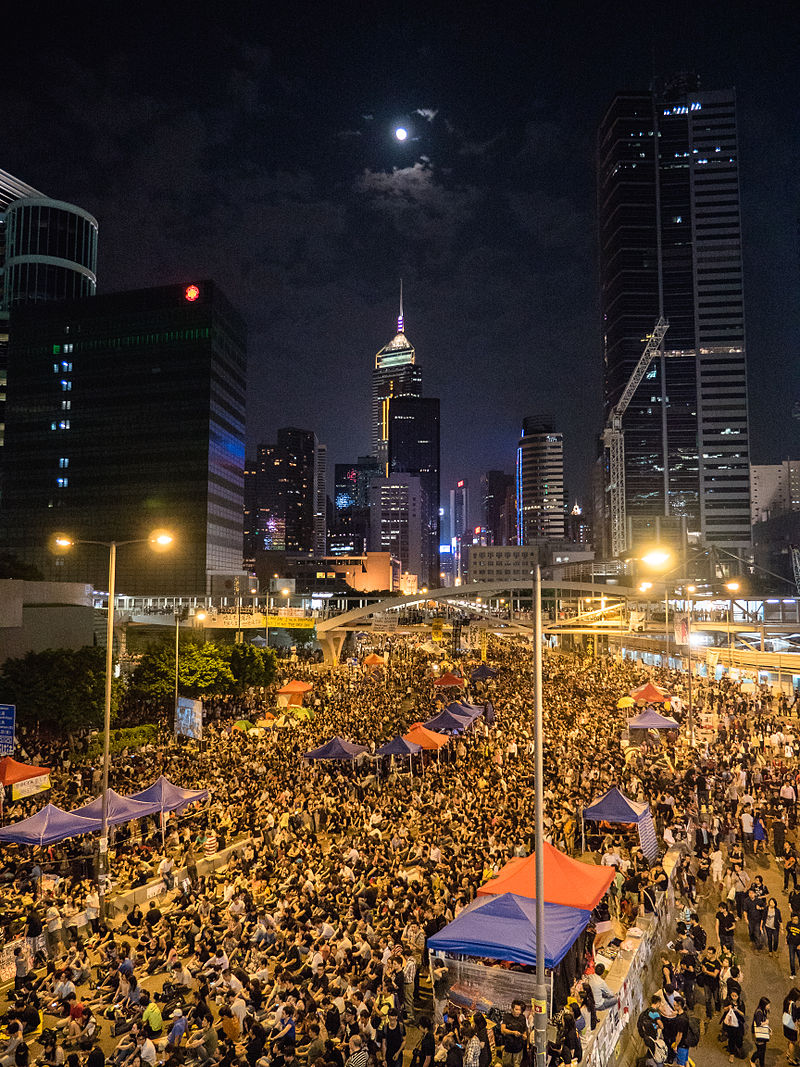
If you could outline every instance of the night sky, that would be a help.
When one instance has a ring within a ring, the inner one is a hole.
[[[653,74],[696,69],[706,89],[735,86],[738,94],[753,462],[800,456],[800,423],[791,419],[792,402],[800,398],[797,79],[800,17],[795,4],[395,4],[258,3],[159,5],[36,5],[27,25],[17,13],[6,20],[0,104],[3,168],[53,197],[79,203],[99,218],[99,291],[214,277],[246,318],[250,331],[249,444],[272,440],[282,424],[311,428],[328,444],[331,465],[368,451],[370,375],[374,353],[394,335],[399,277],[405,280],[406,331],[424,371],[425,394],[442,399],[442,486],[466,476],[474,483],[490,466],[511,470],[522,417],[548,415],[565,434],[569,492],[585,499],[601,414],[601,352],[597,302],[593,142],[596,123],[616,89],[647,87]],[[403,146],[392,137],[397,124],[410,130]]]

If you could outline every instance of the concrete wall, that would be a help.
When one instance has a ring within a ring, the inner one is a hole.
[[[69,648],[76,649],[94,643],[94,612],[91,586],[79,583],[35,582],[11,580],[0,580],[0,663],[11,657],[19,657],[30,651],[41,651],[48,648]]]

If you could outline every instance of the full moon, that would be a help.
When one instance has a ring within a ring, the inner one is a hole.
[[[395,131],[395,136],[398,141],[406,141],[408,134],[406,129],[402,127],[398,127]]]

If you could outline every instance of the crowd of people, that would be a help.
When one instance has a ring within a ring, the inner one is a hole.
[[[301,667],[298,676],[312,681],[313,719],[256,736],[231,729],[244,710],[254,719],[275,697],[250,697],[246,710],[231,700],[216,708],[199,747],[170,737],[114,758],[110,784],[120,794],[135,792],[162,774],[178,785],[210,788],[210,801],[166,822],[143,820],[117,828],[110,853],[114,895],[160,880],[162,892],[145,907],[127,906],[113,921],[100,914],[91,838],[44,850],[2,849],[0,916],[8,940],[21,935],[6,1043],[0,1042],[0,1067],[26,1066],[33,1033],[40,1029],[46,1067],[59,1067],[78,1051],[134,1067],[163,1060],[257,1067],[366,1067],[367,1063],[488,1067],[500,1058],[509,1067],[530,1060],[531,1007],[519,1001],[496,1019],[448,1003],[446,969],[434,965],[429,986],[427,940],[472,901],[480,884],[533,847],[533,671],[525,646],[492,640],[493,679],[468,688],[473,703],[491,699],[497,716],[452,739],[439,756],[391,763],[365,755],[350,763],[321,766],[302,759],[305,752],[337,734],[374,748],[439,709],[429,656],[398,638],[384,667]],[[683,911],[661,973],[662,982],[638,1028],[651,1063],[685,1062],[693,1038],[692,1013],[702,1004],[705,1027],[716,1023],[731,1057],[748,1047],[763,1067],[770,1001],[744,1007],[738,939],[775,958],[788,951],[793,978],[800,952],[800,899],[795,846],[797,767],[793,700],[759,690],[747,696],[726,679],[694,684],[694,717],[704,725],[696,744],[648,736],[646,745],[622,746],[627,714],[616,702],[648,676],[685,700],[685,678],[677,672],[647,672],[631,661],[554,653],[545,657],[545,818],[547,840],[572,856],[585,850],[616,870],[606,903],[612,918],[627,925],[652,908],[668,882],[661,863],[648,863],[631,839],[603,825],[581,834],[580,810],[613,785],[652,806],[661,843],[680,854],[673,878]],[[587,1037],[617,998],[588,956],[588,973],[553,1019],[548,1052],[551,1064],[579,1062]],[[25,759],[54,767],[51,801],[71,808],[98,793],[99,769],[56,742],[31,734],[24,739]],[[201,876],[197,863],[234,843],[237,847],[219,870]],[[800,1016],[800,992],[791,988],[782,1016],[785,1036]],[[777,869],[768,857],[780,856],[787,893],[765,885]]]

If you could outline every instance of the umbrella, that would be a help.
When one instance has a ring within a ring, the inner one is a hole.
[[[384,665],[384,661],[383,657],[373,653],[368,656],[364,659],[364,665],[371,666]]]
[[[255,728],[253,723],[247,720],[241,719],[234,723],[233,728],[240,731],[244,732],[248,732]]]
[[[617,701],[616,707],[620,709],[629,708],[634,706],[635,702],[633,698],[629,696],[624,696]]]

